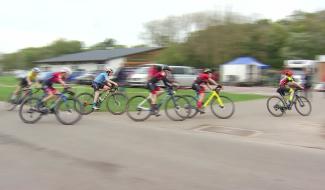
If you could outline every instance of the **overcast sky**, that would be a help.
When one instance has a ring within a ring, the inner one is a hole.
[[[13,52],[26,47],[34,47],[46,45],[59,38],[64,38],[70,40],[79,40],[85,42],[87,46],[93,45],[94,43],[102,41],[106,38],[114,38],[120,43],[128,46],[144,43],[138,36],[144,31],[143,24],[152,20],[162,19],[168,16],[174,15],[180,15],[188,13],[211,10],[222,11],[230,11],[242,14],[246,16],[257,16],[260,18],[268,18],[274,20],[281,19],[290,14],[295,10],[300,10],[312,12],[325,9],[325,0],[24,0],[0,0],[0,52],[5,53]]]

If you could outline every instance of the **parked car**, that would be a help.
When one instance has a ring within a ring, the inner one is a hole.
[[[196,78],[197,77],[197,73],[195,69],[191,67],[185,66],[169,66],[171,67],[173,76],[175,80],[180,86],[187,87],[191,86],[193,82]],[[145,65],[135,70],[131,76],[127,80],[129,85],[132,86],[141,86],[141,87],[145,86],[147,82],[149,69],[152,65]]]

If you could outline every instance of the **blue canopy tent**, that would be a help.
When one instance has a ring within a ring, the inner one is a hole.
[[[251,57],[239,57],[229,62],[225,63],[225,65],[247,65],[252,64],[256,65],[261,69],[267,69],[271,66],[262,63],[256,60],[255,58]]]

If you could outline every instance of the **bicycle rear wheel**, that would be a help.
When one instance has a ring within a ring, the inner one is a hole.
[[[113,93],[107,98],[106,105],[108,111],[114,115],[119,115],[123,114],[126,110],[127,102],[128,102],[128,98],[125,94],[121,93]]]
[[[274,115],[272,116],[278,117],[282,116],[285,112],[286,108],[286,103],[282,100],[283,99],[277,96],[272,96],[268,98],[267,103],[267,108],[270,114]]]
[[[165,106],[165,112],[169,119],[173,120],[174,121],[182,121],[189,117],[189,116],[191,112],[191,107],[189,107],[190,103],[185,97],[176,95],[174,96],[172,96],[166,101]]]
[[[87,115],[93,112],[93,108],[92,110],[94,96],[92,94],[88,93],[82,93],[80,94],[76,97],[82,105],[83,107],[83,112],[82,110],[81,114],[86,115]]]
[[[188,95],[183,95],[183,97],[185,97],[189,102],[188,108],[186,109],[190,109],[190,113],[188,117],[188,118],[192,118],[196,116],[198,113],[197,104],[197,100],[194,96]]]
[[[212,113],[217,117],[223,119],[227,119],[231,117],[234,113],[235,109],[235,106],[232,100],[229,98],[225,96],[220,96],[220,98],[224,105],[223,107],[219,105],[219,104],[214,97],[211,102],[210,105]]]
[[[70,97],[65,100],[61,99],[57,104],[55,110],[55,115],[59,121],[61,123],[65,125],[72,125],[79,121],[82,117],[83,109],[83,107],[79,100],[75,98],[71,97]]]
[[[38,107],[39,103],[41,100],[37,98],[33,97],[29,98],[28,98],[23,101],[19,109],[19,115],[21,119],[24,123],[32,124],[35,123],[41,119],[42,114],[39,110]]]
[[[135,121],[143,121],[149,118],[151,114],[151,104],[149,100],[144,96],[138,95],[139,96],[134,96],[128,100],[127,106],[126,108],[127,114],[129,118]]]
[[[295,103],[295,107],[298,113],[303,116],[307,116],[311,114],[312,109],[310,101],[306,98],[302,96],[297,96],[297,99]]]

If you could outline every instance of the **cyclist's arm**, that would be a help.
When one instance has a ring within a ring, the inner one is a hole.
[[[118,86],[119,85],[115,82],[109,79],[107,79],[106,82],[114,85],[114,86]]]
[[[32,85],[32,81],[31,81],[29,76],[26,77],[26,79],[29,87],[30,86]]]

